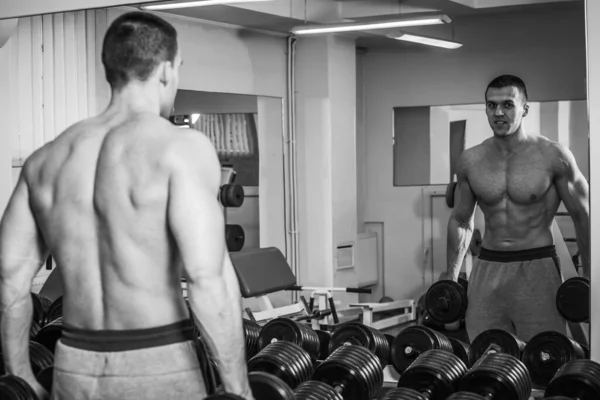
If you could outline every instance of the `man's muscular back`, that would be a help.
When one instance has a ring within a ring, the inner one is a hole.
[[[188,314],[181,293],[178,249],[169,225],[169,188],[173,175],[186,168],[198,174],[197,184],[216,194],[218,188],[219,168],[214,149],[203,135],[177,129],[164,119],[150,114],[135,115],[119,113],[96,117],[77,124],[35,153],[27,162],[22,173],[29,189],[30,202],[39,228],[49,250],[61,271],[66,300],[64,307],[65,322],[72,326],[89,329],[136,329],[164,325],[187,318]]]
[[[561,162],[565,157],[565,151],[562,146],[541,136],[529,136],[516,151],[509,153],[502,152],[495,144],[492,137],[481,144],[465,151],[461,157],[459,173],[468,185],[485,218],[485,237],[482,245],[487,248],[498,250],[516,250],[540,247],[554,244],[551,229],[552,222],[561,200],[554,181],[561,172]]]

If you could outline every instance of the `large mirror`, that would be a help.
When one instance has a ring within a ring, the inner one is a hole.
[[[402,107],[394,108],[394,128],[393,143],[394,165],[394,186],[414,186],[446,184],[456,180],[456,163],[461,153],[466,149],[477,145],[493,135],[485,110],[485,103],[471,104],[440,106]],[[574,155],[578,165],[585,177],[589,180],[589,144],[587,106],[586,100],[568,101],[529,102],[529,112],[524,121],[525,132],[532,135],[541,135],[567,146]]]

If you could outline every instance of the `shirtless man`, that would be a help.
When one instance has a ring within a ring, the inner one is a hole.
[[[521,79],[506,75],[493,79],[486,91],[486,113],[494,135],[482,143],[463,152],[458,162],[457,196],[448,225],[447,273],[450,279],[456,281],[471,238],[476,204],[481,208],[485,218],[485,232],[479,257],[475,260],[469,280],[468,293],[469,304],[465,320],[470,341],[483,331],[490,329],[501,329],[515,334],[522,340],[527,341],[536,334],[548,330],[566,333],[566,323],[556,309],[555,296],[562,279],[552,233],[552,221],[562,200],[574,223],[585,276],[589,278],[589,187],[569,149],[544,137],[528,135],[521,123],[528,113],[527,90]]]
[[[28,338],[32,318],[31,281],[50,253],[61,270],[63,290],[64,332],[56,347],[52,399],[204,399],[206,391],[194,345],[190,315],[182,294],[180,278],[185,275],[190,305],[217,359],[224,390],[253,400],[247,377],[239,285],[224,242],[224,222],[217,195],[220,184],[220,166],[213,144],[200,132],[177,129],[166,119],[173,108],[181,62],[175,29],[167,22],[151,14],[135,12],[118,17],[107,30],[101,55],[113,96],[103,114],[77,123],[28,158],[1,222],[0,233],[0,314],[2,353],[7,372],[25,379],[43,400],[49,396],[36,381],[29,363]]]

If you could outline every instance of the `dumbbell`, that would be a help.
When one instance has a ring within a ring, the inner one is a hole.
[[[29,340],[29,354],[30,364],[34,375],[36,375],[45,368],[52,367],[54,363],[54,357],[51,351],[42,345],[34,341]],[[1,351],[0,354],[0,375],[4,375],[5,370]]]
[[[19,377],[12,375],[5,375],[0,377],[0,399],[5,400],[37,400],[37,396],[31,387],[26,381]]]
[[[545,389],[561,366],[571,361],[585,358],[586,354],[579,344],[561,333],[550,331],[542,332],[532,337],[525,347],[521,359],[527,368],[531,378],[533,387],[537,389]]]
[[[316,368],[311,380],[307,381],[296,389],[296,399],[315,399],[330,399],[359,400],[374,398],[383,385],[383,368],[378,357],[367,349],[361,346],[350,345],[336,348],[327,359]],[[335,391],[341,397],[325,397],[332,392],[314,381],[324,383]],[[309,397],[310,393],[315,393],[315,397]],[[317,393],[321,396],[316,398]]]
[[[218,196],[219,200],[224,207],[233,208],[238,208],[243,204],[245,195],[244,190],[242,186],[237,184],[226,184],[221,186],[219,192]]]
[[[386,366],[390,357],[390,349],[388,340],[385,335],[378,330],[357,322],[349,322],[341,325],[332,334],[329,346],[329,353],[332,354],[339,347],[352,345],[364,347],[374,354],[378,358],[382,368]]]
[[[384,395],[383,400],[401,400],[405,399],[424,400],[444,400],[450,395],[456,391],[460,379],[464,376],[467,371],[467,365],[455,355],[449,352],[442,350],[430,350],[423,353],[401,374],[397,384],[397,388],[391,390]]]
[[[52,303],[49,299],[45,297],[35,293],[31,292],[31,295],[33,307],[33,322],[36,322],[38,326],[42,327],[46,322],[46,318],[51,307]]]
[[[294,392],[284,381],[275,375],[260,371],[252,371],[248,375],[249,384],[254,397],[257,400],[296,400]],[[207,397],[206,400],[242,400],[242,398],[236,395],[227,393],[218,393]]]
[[[310,354],[300,346],[294,343],[286,341],[277,341],[269,344],[264,348],[248,362],[248,371],[253,372],[263,372],[274,375],[281,379],[292,389],[296,388],[299,384],[310,379],[314,369]]]
[[[567,321],[577,323],[585,323],[589,321],[590,281],[582,277],[573,277],[562,283],[559,288],[556,295],[556,306],[559,312]]]
[[[304,323],[294,321],[288,318],[275,318],[263,326],[260,332],[258,341],[260,351],[270,344],[279,341],[286,341],[294,343],[304,349],[310,356],[313,363],[319,358],[321,351],[321,346],[319,336],[311,327]]]
[[[63,318],[59,317],[42,328],[33,339],[34,341],[39,343],[46,347],[50,351],[54,354],[56,344],[61,337],[62,336]]]
[[[243,249],[245,242],[245,232],[242,226],[233,224],[227,224],[225,227],[225,236],[228,252],[235,252],[240,251]]]
[[[458,282],[444,279],[432,284],[426,293],[424,302],[426,311],[434,321],[444,324],[450,324],[464,319],[468,305],[467,291],[468,287],[468,281],[459,277]]]
[[[464,342],[457,339],[450,337],[446,337],[450,342],[452,346],[453,353],[458,357],[468,366],[470,365],[469,363],[470,345]]]
[[[52,386],[53,380],[53,366],[51,366],[41,370],[37,375],[36,373],[36,379],[40,384],[43,387],[50,393],[51,393]]]
[[[318,360],[325,360],[329,355],[329,346],[331,339],[332,334],[330,332],[323,330],[315,330],[319,338],[320,346],[320,350]]]
[[[571,361],[565,364],[558,370],[545,391],[545,399],[558,398],[565,398],[571,400],[595,400],[600,399],[600,364],[590,360],[581,359]]]
[[[46,324],[50,323],[63,316],[63,309],[62,311],[63,303],[63,297],[61,296],[55,300],[51,305],[48,310],[44,324]]]
[[[451,342],[444,335],[424,326],[417,325],[405,328],[395,338],[392,344],[391,353],[391,361],[394,368],[399,374],[403,374],[408,367],[422,354],[430,350],[442,350],[453,354],[453,348]]]
[[[532,389],[530,376],[525,365],[517,358],[509,354],[489,352],[480,358],[462,378],[459,383],[458,387],[459,391],[474,393],[484,397],[487,400],[528,400]]]
[[[485,354],[491,351],[508,354],[520,360],[522,353],[525,348],[526,344],[513,334],[499,329],[490,329],[479,334],[471,343],[469,353],[469,366],[473,365]]]

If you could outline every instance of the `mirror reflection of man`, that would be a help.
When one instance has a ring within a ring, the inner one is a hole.
[[[485,231],[480,255],[474,261],[468,288],[469,304],[465,320],[468,335],[471,341],[484,330],[501,329],[515,334],[524,341],[543,331],[554,331],[566,334],[566,323],[556,308],[555,295],[563,279],[554,243],[552,225],[556,212],[562,200],[573,221],[582,261],[584,278],[590,276],[589,249],[589,187],[569,148],[539,135],[529,135],[524,128],[523,121],[529,110],[527,90],[522,80],[516,76],[502,75],[491,81],[486,91],[486,112],[493,136],[462,153],[457,164],[457,185],[455,203],[448,225],[447,246],[447,278],[456,281],[473,233],[475,208],[478,204],[485,218]]]

